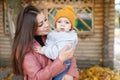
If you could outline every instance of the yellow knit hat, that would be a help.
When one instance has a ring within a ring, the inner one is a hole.
[[[59,18],[64,17],[68,18],[70,21],[72,25],[71,29],[72,28],[73,29],[75,25],[75,15],[73,7],[69,5],[66,5],[65,7],[57,12],[55,16],[54,22],[56,25],[56,22]]]

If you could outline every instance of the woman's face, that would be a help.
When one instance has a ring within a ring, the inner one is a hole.
[[[48,26],[48,22],[47,19],[43,13],[39,13],[41,14],[38,14],[36,19],[37,19],[38,26],[36,31],[35,35],[43,36],[48,34],[49,30],[50,30]]]

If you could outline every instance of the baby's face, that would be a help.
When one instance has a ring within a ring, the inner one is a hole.
[[[57,31],[61,32],[65,32],[70,30],[72,25],[70,21],[68,21],[70,20],[64,17],[62,17],[58,19],[56,23],[56,27]]]

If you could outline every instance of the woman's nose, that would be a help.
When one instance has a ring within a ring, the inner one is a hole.
[[[48,22],[45,22],[45,27],[48,27]]]

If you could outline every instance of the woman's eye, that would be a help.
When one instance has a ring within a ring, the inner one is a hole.
[[[39,24],[41,25],[38,25],[38,27],[42,27],[43,24]]]

